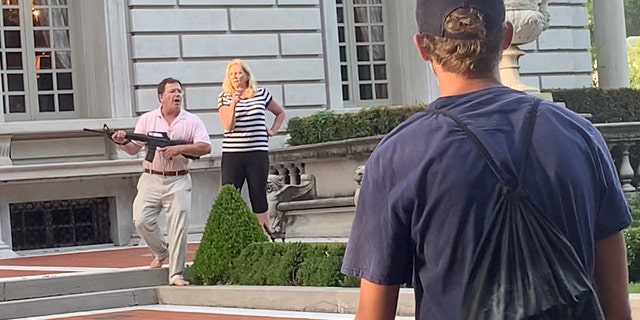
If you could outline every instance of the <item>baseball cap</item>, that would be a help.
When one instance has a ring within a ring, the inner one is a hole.
[[[446,32],[444,26],[446,18],[455,10],[461,8],[473,8],[481,12],[483,15],[486,30],[493,30],[505,21],[505,9],[504,0],[417,0],[416,13],[416,18],[419,32],[422,33],[440,37],[462,40],[469,40],[478,39],[478,35],[462,33],[460,34],[454,34]]]

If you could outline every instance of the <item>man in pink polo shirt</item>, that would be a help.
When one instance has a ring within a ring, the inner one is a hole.
[[[188,218],[191,208],[191,195],[192,183],[189,171],[189,160],[182,155],[202,156],[211,152],[211,141],[204,124],[199,117],[181,108],[184,94],[180,80],[166,77],[159,84],[157,90],[160,107],[144,114],[140,117],[135,128],[135,133],[146,134],[153,132],[166,132],[170,139],[188,141],[192,144],[170,146],[158,149],[152,162],[143,161],[144,172],[141,176],[137,185],[138,193],[133,204],[133,222],[138,233],[145,241],[155,256],[150,268],[161,268],[165,259],[169,258],[169,284],[183,286],[190,284],[183,277],[187,248],[187,236]],[[132,155],[138,153],[143,146],[142,142],[125,140],[125,131],[116,131],[111,138],[119,144],[121,149]],[[167,217],[168,244],[165,240],[157,222],[158,217],[164,208]]]

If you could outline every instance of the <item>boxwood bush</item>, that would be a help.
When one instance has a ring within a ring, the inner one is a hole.
[[[213,205],[205,227],[201,241],[192,265],[187,271],[188,278],[195,284],[214,284],[225,283],[229,277],[229,273],[233,268],[233,261],[239,256],[243,249],[252,243],[268,241],[261,228],[254,213],[250,210],[238,191],[233,185],[227,184],[222,187]]]
[[[235,261],[229,279],[229,284],[246,285],[310,286],[359,287],[359,278],[345,275],[340,272],[346,244],[342,243],[255,243],[248,246]]]

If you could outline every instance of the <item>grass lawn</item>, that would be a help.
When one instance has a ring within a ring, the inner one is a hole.
[[[632,293],[640,293],[640,283],[635,283],[633,282],[629,284],[629,292]]]

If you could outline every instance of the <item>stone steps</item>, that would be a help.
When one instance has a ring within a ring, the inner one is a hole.
[[[47,278],[41,278],[6,281],[0,283],[0,319],[11,319],[74,312],[152,304],[158,304],[156,288],[168,284],[168,273],[167,268],[153,269],[128,270],[85,274],[58,275]]]
[[[315,287],[284,286],[247,286],[223,285],[221,286],[192,286],[186,287],[164,286],[157,288],[158,300],[159,304],[172,305],[238,308],[311,312],[350,314],[355,314],[359,298],[359,288]],[[397,314],[399,316],[414,316],[415,303],[413,289],[402,288],[399,292]]]

